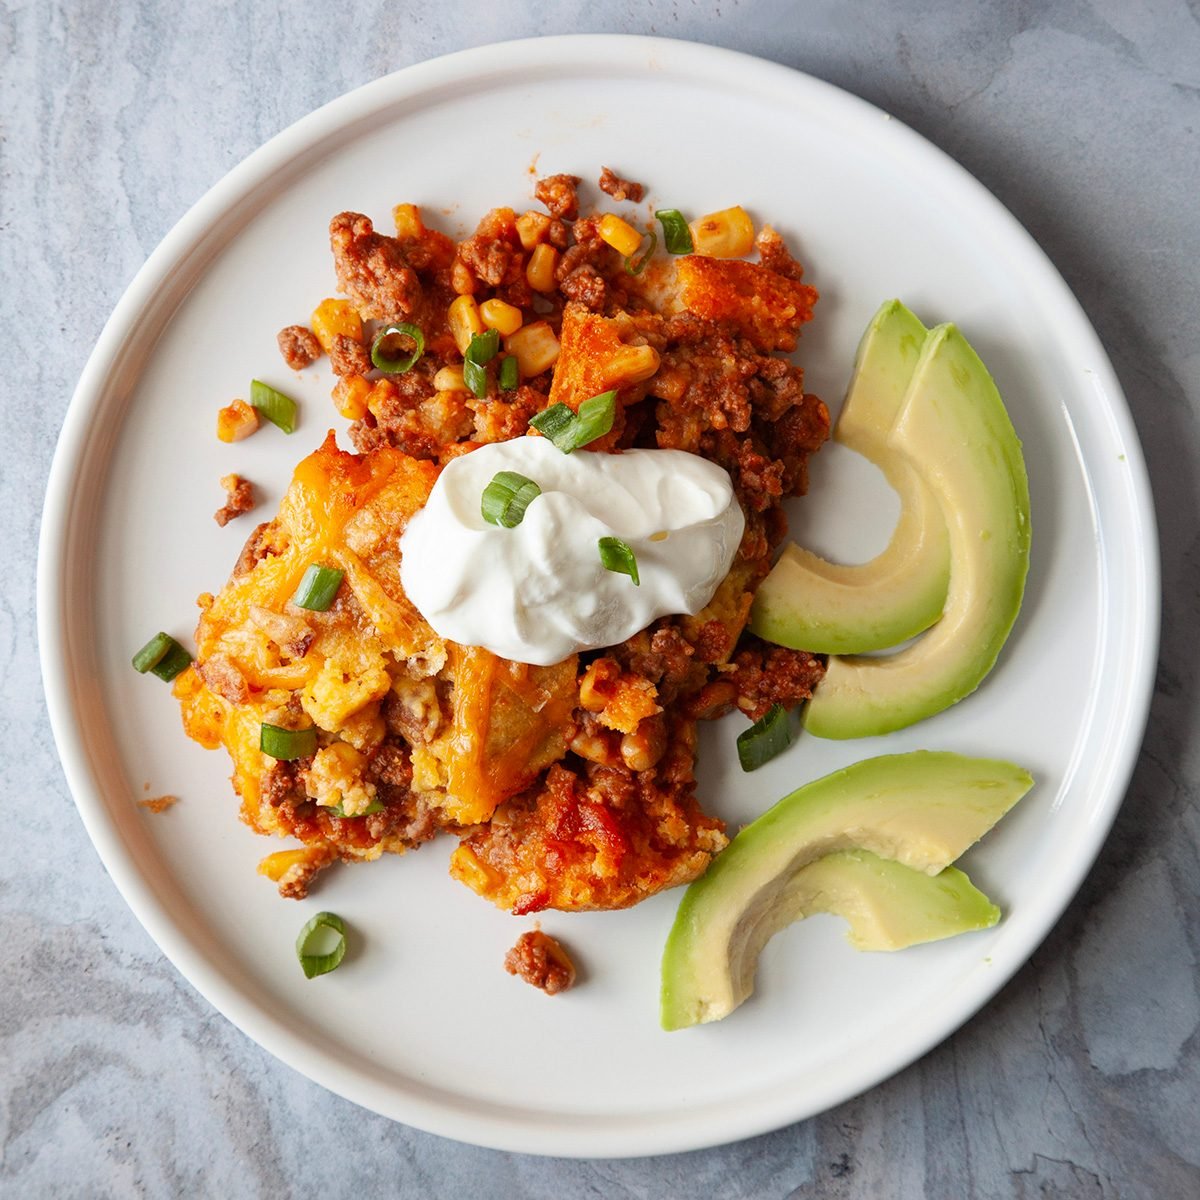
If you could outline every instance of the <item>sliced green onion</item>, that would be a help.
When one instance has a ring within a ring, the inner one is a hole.
[[[349,816],[344,811],[342,802],[328,807],[328,811],[339,818],[350,819],[373,814],[384,810],[386,806],[382,801],[376,799],[371,801],[363,810]]]
[[[757,769],[787,749],[793,740],[787,713],[781,704],[774,704],[765,715],[737,737],[737,752],[742,769],[747,772]]]
[[[537,483],[517,472],[502,471],[497,473],[484,490],[481,499],[481,516],[489,523],[511,529],[520,524],[530,503],[542,492]]]
[[[376,335],[371,346],[371,361],[376,368],[388,374],[404,373],[411,369],[424,354],[425,342],[422,331],[415,325],[405,322],[397,322],[386,325]],[[396,337],[406,337],[415,345],[410,355],[401,355],[389,354],[388,349]]]
[[[498,382],[501,389],[507,391],[516,389],[520,383],[518,362],[515,355],[510,355],[502,359],[499,370]]]
[[[531,418],[529,424],[550,440],[562,451],[563,447],[559,439],[564,437],[576,422],[576,415],[567,405],[560,402],[549,407]]]
[[[263,722],[260,731],[260,750],[276,760],[290,761],[309,756],[315,753],[317,748],[317,731],[315,726],[297,730],[289,729]]]
[[[625,260],[624,266],[626,271],[633,275],[640,275],[652,257],[657,247],[657,234],[651,230],[648,234],[650,241],[646,250],[640,256],[629,255]]]
[[[466,357],[463,363],[463,378],[464,382],[471,392],[479,399],[486,398],[488,390],[488,381],[486,367]]]
[[[295,431],[297,420],[298,407],[294,399],[258,380],[251,380],[250,401],[252,406],[266,418],[288,434]]]
[[[320,912],[305,924],[296,940],[296,953],[305,976],[310,979],[332,971],[341,963],[346,951],[346,932],[344,923],[340,917],[331,912]],[[325,952],[316,952],[314,948],[329,941],[329,935],[328,931],[332,931],[336,938],[331,949]]]
[[[193,661],[190,653],[171,636],[163,632],[159,632],[136,653],[132,660],[133,667],[141,673],[151,672],[164,681],[170,682]]]
[[[323,612],[328,611],[335,599],[344,577],[343,570],[312,563],[308,567],[291,600],[296,606],[310,611]]]
[[[577,414],[561,401],[533,417],[529,423],[551,441],[565,454],[587,445],[608,433],[614,423],[616,407],[616,390],[610,390],[588,399],[581,404]]]
[[[499,332],[495,329],[489,329],[481,334],[472,334],[468,347],[464,356],[465,360],[482,366],[491,361],[499,351],[500,339]]]
[[[579,407],[578,414],[579,422],[576,434],[577,442],[571,449],[575,449],[587,445],[610,432],[614,423],[616,407],[617,390],[610,390],[585,400]]]
[[[689,254],[694,252],[694,245],[690,229],[686,220],[680,211],[675,209],[663,209],[654,212],[663,227],[664,248],[671,254]]]
[[[599,539],[599,553],[602,564],[608,571],[628,575],[635,586],[640,586],[640,578],[635,555],[628,545],[616,537],[607,536]]]

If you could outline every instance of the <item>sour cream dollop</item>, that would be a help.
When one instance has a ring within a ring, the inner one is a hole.
[[[401,581],[408,596],[438,635],[464,645],[481,646],[504,658],[536,665],[551,665],[577,651],[617,645],[661,615],[697,613],[708,603],[730,567],[744,531],[744,518],[727,473],[714,463],[684,451],[637,449],[614,454],[581,450],[565,455],[544,437],[524,437],[484,446],[450,462],[440,475],[424,508],[412,518],[401,538]],[[520,524],[510,529],[487,523],[480,512],[483,491],[499,471],[515,471],[537,482],[542,492],[529,505]],[[626,542],[636,557],[641,586],[603,566],[597,543],[608,535]]]

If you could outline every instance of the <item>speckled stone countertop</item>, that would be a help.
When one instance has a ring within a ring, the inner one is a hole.
[[[0,606],[0,666],[6,851],[0,873],[0,1194],[5,1196],[804,1197],[1190,1197],[1200,1195],[1200,765],[1195,647],[1200,625],[1200,13],[1186,0],[1079,0],[969,6],[920,0],[553,3],[351,4],[353,20],[327,6],[285,5],[10,1],[0,6],[0,326],[7,339],[7,385],[0,390],[9,447],[0,476],[6,524]],[[72,806],[48,727],[37,662],[34,604],[37,524],[54,443],[75,379],[107,315],[147,254],[193,201],[263,140],[334,96],[401,66],[464,47],[528,34],[590,31],[651,33],[717,43],[789,64],[858,93],[924,133],[982,179],[1035,235],[1073,287],[1113,358],[1145,445],[1161,524],[1164,579],[1163,649],[1147,738],[1126,803],[1096,867],[1047,943],[975,1020],[915,1065],[863,1096],[808,1122],[724,1148],[648,1160],[577,1162],[505,1154],[461,1145],[386,1121],[324,1091],[270,1057],[206,1004],[159,953],[109,881]]]

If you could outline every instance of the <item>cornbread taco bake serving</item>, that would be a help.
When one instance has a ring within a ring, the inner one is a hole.
[[[253,530],[223,590],[201,597],[195,659],[173,682],[187,733],[206,747],[228,749],[243,818],[256,831],[300,840],[262,863],[285,897],[302,897],[324,867],[407,851],[442,833],[458,839],[451,875],[512,913],[622,908],[699,876],[727,842],[722,824],[695,801],[696,723],[737,709],[762,726],[746,746],[751,761],[778,745],[778,717],[808,698],[825,670],[822,656],[764,642],[746,630],[754,594],[787,530],[781,502],[806,490],[808,458],[829,435],[829,414],[789,355],[818,298],[779,235],[735,207],[688,223],[675,211],[659,211],[665,254],[632,216],[642,187],[606,171],[599,184],[624,211],[580,215],[578,177],[557,174],[538,182],[534,210],[493,209],[461,243],[427,226],[415,205],[398,205],[391,234],[357,212],[335,215],[329,228],[339,296],[319,303],[308,326],[291,326],[278,336],[286,362],[297,369],[326,354],[337,378],[332,397],[357,452],[338,449],[333,433],[297,467],[277,516]],[[293,428],[295,407],[285,394],[256,383],[250,400],[222,410],[218,431],[227,441],[254,431],[261,416]]]

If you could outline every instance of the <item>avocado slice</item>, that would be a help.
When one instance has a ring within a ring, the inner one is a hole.
[[[777,644],[820,653],[858,653],[892,647],[925,630],[941,617],[949,585],[949,539],[938,502],[908,459],[889,444],[889,435],[903,403],[927,335],[926,327],[898,300],[890,300],[879,308],[860,342],[847,394],[832,437],[877,464],[900,497],[901,511],[887,548],[872,560],[858,565],[834,564],[793,543],[787,546],[770,574],[757,589],[751,614],[751,631]]]
[[[1033,781],[1027,771],[1010,763],[943,752],[918,751],[864,760],[796,789],[740,832],[700,878],[688,886],[667,940],[662,963],[661,1018],[663,1029],[672,1030],[725,1017],[751,994],[758,953],[772,934],[792,920],[822,876],[818,871],[807,884],[803,875],[815,863],[840,852],[861,850],[896,863],[936,885],[945,869],[999,820],[1028,790]],[[897,892],[892,935],[899,945],[911,931],[917,941],[923,928],[951,928],[955,920],[949,912],[930,919],[929,909],[949,900],[909,879],[907,888]],[[951,877],[945,881],[961,898],[960,928],[966,931],[992,922],[985,901]],[[866,867],[846,867],[844,887],[849,894],[866,889]],[[885,934],[869,935],[865,923],[862,938],[884,940]],[[853,904],[848,900],[839,910],[848,916]]]
[[[889,436],[889,445],[907,458],[936,496],[949,532],[951,555],[950,586],[941,620],[912,645],[887,657],[833,657],[802,718],[808,732],[830,739],[880,735],[904,727],[944,710],[975,690],[994,665],[1019,611],[1029,564],[1030,544],[1029,490],[1021,446],[990,374],[963,335],[950,323],[929,333],[902,409]]]

